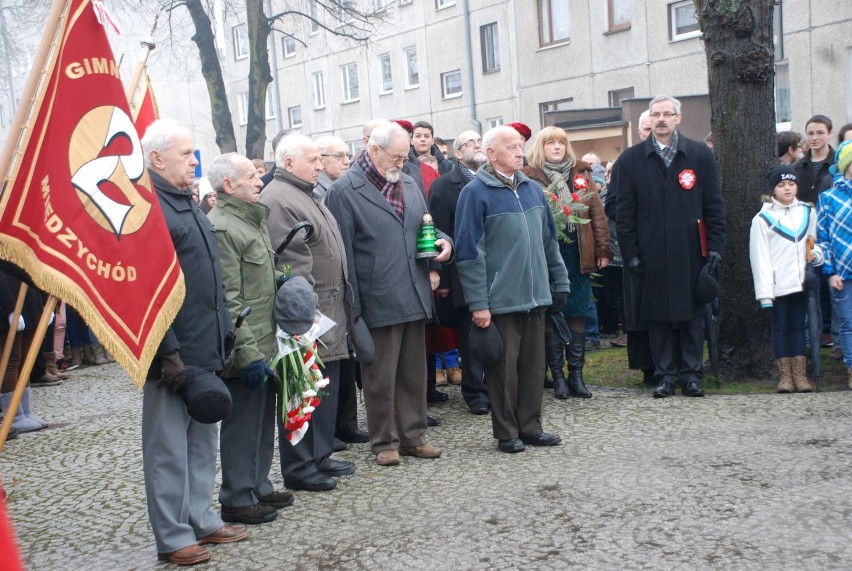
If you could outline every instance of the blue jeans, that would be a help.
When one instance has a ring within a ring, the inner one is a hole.
[[[804,291],[792,294],[778,297],[774,300],[772,311],[772,343],[775,359],[805,355],[805,325],[807,310],[807,295]]]
[[[588,303],[587,312],[585,318],[585,324],[586,340],[598,344],[600,343],[600,333],[598,321],[597,307],[594,297],[590,297]]]
[[[843,280],[843,289],[839,291],[829,287],[830,294],[835,301],[839,316],[839,340],[844,352],[843,360],[846,367],[848,368],[852,367],[852,280]]]

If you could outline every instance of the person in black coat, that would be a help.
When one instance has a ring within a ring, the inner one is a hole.
[[[679,381],[686,396],[701,396],[703,337],[702,319],[703,303],[696,299],[696,282],[705,262],[711,275],[717,276],[725,241],[725,221],[722,194],[714,157],[707,146],[679,135],[676,129],[681,117],[679,101],[666,95],[653,98],[649,106],[653,127],[652,137],[624,151],[615,166],[618,183],[617,210],[617,230],[626,269],[634,274],[643,276],[639,314],[648,322],[650,347],[659,384],[654,393],[655,397],[670,397]]]
[[[434,181],[430,187],[429,208],[436,228],[454,238],[456,204],[461,190],[474,176],[476,171],[487,159],[482,147],[482,140],[480,135],[474,131],[465,131],[455,139],[453,147],[457,161],[454,168]],[[471,314],[466,304],[455,264],[450,263],[445,265],[441,273],[441,280],[437,292],[439,296],[452,299],[458,325],[462,375],[461,392],[471,412],[477,415],[487,414],[489,410],[489,401],[487,389],[484,382],[484,367],[470,355],[468,339],[472,323]]]

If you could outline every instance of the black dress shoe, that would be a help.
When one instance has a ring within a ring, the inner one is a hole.
[[[484,403],[475,403],[469,406],[470,412],[475,415],[483,415],[488,414],[489,410],[489,405]]]
[[[663,382],[654,390],[653,395],[654,398],[664,398],[672,396],[674,393],[674,385],[670,383]]]
[[[508,439],[498,440],[498,448],[501,452],[510,453],[516,453],[524,451],[525,449],[524,443],[519,439],[515,438],[516,439]]]
[[[222,520],[226,522],[249,524],[259,524],[271,522],[277,518],[278,514],[275,508],[269,505],[259,503],[254,505],[238,508],[222,506],[221,511]]]
[[[335,437],[333,441],[332,450],[334,452],[340,452],[346,450],[348,447],[347,443]]]
[[[433,387],[429,387],[427,391],[427,404],[434,404],[446,402],[449,398],[449,395],[440,391]]]
[[[276,490],[267,495],[258,497],[259,502],[268,506],[270,506],[276,509],[281,509],[289,506],[294,503],[294,495],[289,492],[281,490]]]
[[[320,473],[333,477],[353,474],[355,471],[355,467],[352,462],[336,460],[328,458],[320,469]]]
[[[326,491],[334,489],[337,484],[333,477],[320,472],[315,472],[301,479],[295,480],[289,480],[285,478],[285,486],[290,489],[316,492],[321,491]]]
[[[553,446],[559,444],[561,441],[561,437],[557,435],[544,432],[534,436],[521,437],[521,441],[525,444],[536,446]]]
[[[431,416],[427,416],[427,426],[432,427],[436,427],[440,425],[440,421],[437,419]]]
[[[697,381],[692,380],[686,382],[682,389],[682,395],[689,397],[702,397],[706,396]]]
[[[338,433],[337,438],[344,442],[349,443],[368,443],[370,440],[368,432],[357,429],[353,431],[342,432]]]

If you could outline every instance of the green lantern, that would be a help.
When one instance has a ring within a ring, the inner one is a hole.
[[[434,224],[431,215],[427,213],[423,216],[421,226],[416,243],[417,249],[417,258],[429,258],[436,257],[439,253],[435,245],[435,242],[437,238]]]

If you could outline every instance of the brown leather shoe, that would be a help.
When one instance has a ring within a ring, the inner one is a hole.
[[[236,542],[244,540],[248,538],[250,534],[247,528],[242,525],[225,525],[215,532],[198,540],[198,545],[213,544],[223,544]]]
[[[376,456],[376,460],[379,465],[384,466],[392,466],[400,464],[400,458],[399,453],[395,450],[391,449],[387,449],[379,452]]]
[[[158,560],[163,561],[167,561],[174,564],[185,566],[195,565],[210,560],[211,554],[207,549],[196,544],[194,544],[170,553],[158,553]]]
[[[399,452],[400,456],[413,456],[418,458],[433,459],[440,457],[442,453],[442,450],[428,443],[425,443],[415,447],[400,447]]]

